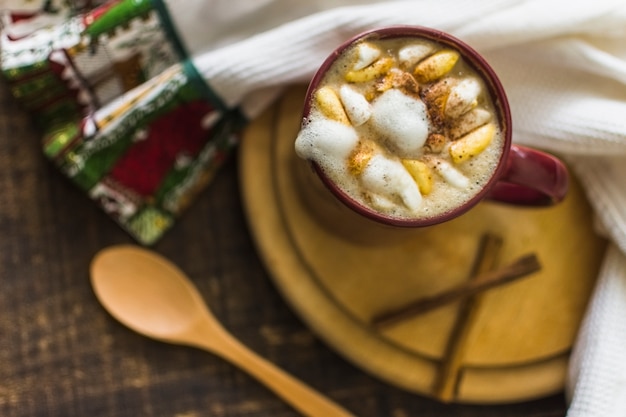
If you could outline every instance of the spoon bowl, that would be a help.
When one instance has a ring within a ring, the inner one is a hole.
[[[95,294],[101,303],[113,317],[129,328],[148,337],[161,340],[180,340],[197,321],[206,318],[207,311],[196,288],[186,279],[179,279],[185,274],[174,265],[150,252],[130,246],[120,246],[107,249],[99,253],[93,261],[91,271],[91,281]]]
[[[332,417],[351,416],[349,412],[247,348],[232,336],[209,310],[198,290],[179,268],[163,257],[149,250],[130,245],[118,245],[101,250],[93,259],[90,270],[91,281],[96,297],[107,311],[117,320],[136,332],[160,341],[197,347],[222,357],[257,379],[298,411],[307,416]]]

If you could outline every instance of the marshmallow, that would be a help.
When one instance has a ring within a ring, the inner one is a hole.
[[[438,159],[434,164],[434,168],[444,179],[447,182],[451,185],[460,189],[465,189],[469,187],[470,183],[469,179],[447,162],[443,160]]]
[[[371,116],[371,106],[364,96],[351,88],[350,86],[345,85],[340,88],[339,93],[344,109],[348,115],[348,117],[354,126],[359,126],[365,123]]]
[[[450,134],[451,138],[456,139],[485,124],[490,121],[492,117],[491,113],[484,109],[480,108],[474,108],[457,119],[450,130]]]
[[[450,93],[446,102],[445,113],[447,117],[454,118],[458,117],[470,110],[477,105],[477,98],[481,92],[481,87],[479,82],[474,78],[466,78],[461,81],[451,89]]]
[[[360,43],[355,49],[357,54],[356,61],[353,66],[352,70],[356,71],[364,68],[370,65],[380,57],[381,53],[380,49],[368,43]]]
[[[407,68],[414,65],[428,56],[433,52],[435,48],[433,44],[428,43],[424,42],[425,43],[418,43],[405,46],[400,49],[398,53],[398,58],[401,64]]]

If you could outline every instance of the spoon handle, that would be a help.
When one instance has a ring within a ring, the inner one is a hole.
[[[204,341],[198,340],[196,346],[207,350],[221,357],[249,374],[263,384],[304,416],[313,417],[355,417],[353,415],[324,395],[316,391],[248,348],[223,329],[219,338],[212,331]]]

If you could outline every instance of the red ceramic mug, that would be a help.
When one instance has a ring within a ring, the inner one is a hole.
[[[450,209],[432,216],[412,217],[399,217],[386,213],[367,205],[351,196],[326,174],[317,162],[311,161],[314,170],[324,184],[339,201],[356,212],[372,220],[385,225],[408,227],[430,226],[450,220],[466,212],[482,200],[487,199],[522,206],[547,206],[555,204],[563,200],[567,193],[569,181],[568,171],[562,161],[547,153],[526,147],[512,144],[512,126],[510,108],[505,92],[495,72],[481,55],[462,41],[446,33],[429,28],[413,26],[394,26],[369,31],[356,36],[339,46],[322,64],[310,83],[304,104],[302,129],[309,123],[315,94],[321,87],[327,73],[344,53],[358,43],[370,41],[401,39],[405,38],[431,41],[445,49],[457,51],[462,59],[476,74],[482,81],[492,102],[492,109],[498,126],[501,143],[501,152],[495,168],[489,178],[471,198]]]

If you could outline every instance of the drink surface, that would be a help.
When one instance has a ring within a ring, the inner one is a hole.
[[[392,218],[415,219],[436,217],[463,205],[481,190],[492,176],[499,162],[504,144],[495,108],[484,82],[479,75],[456,50],[427,39],[412,37],[383,39],[365,38],[344,50],[324,75],[311,96],[310,111],[295,142],[296,153],[302,158],[315,161],[327,177],[355,201],[379,213]]]

